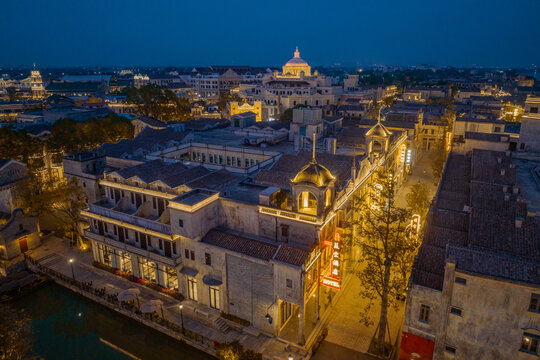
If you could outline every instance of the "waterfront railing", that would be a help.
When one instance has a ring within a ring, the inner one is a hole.
[[[53,278],[57,283],[77,292],[84,296],[111,308],[144,324],[152,327],[166,334],[213,355],[215,354],[220,342],[197,333],[157,315],[153,313],[149,314],[143,314],[133,302],[124,302],[118,300],[117,294],[108,294],[105,287],[101,288],[95,287],[92,282],[80,281],[73,278],[40,263],[28,254],[24,254],[25,259],[30,268],[38,271]]]

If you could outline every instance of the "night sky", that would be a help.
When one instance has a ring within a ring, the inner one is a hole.
[[[0,0],[0,66],[28,66],[34,62],[40,67],[95,65],[143,66],[186,65],[226,65],[280,66],[292,57],[295,45],[299,46],[302,57],[312,65],[350,65],[354,66],[374,64],[414,65],[423,64],[465,66],[477,65],[510,67],[540,65],[540,0],[429,0],[408,1],[362,0],[348,1],[326,0],[296,1],[290,0],[238,1],[130,0],[58,1]]]

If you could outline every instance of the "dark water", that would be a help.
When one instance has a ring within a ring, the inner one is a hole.
[[[206,360],[215,359],[208,355],[121,315],[99,304],[93,302],[56,284],[50,284],[19,299],[12,305],[17,308],[22,308],[32,319],[32,346],[34,354],[45,359],[113,359],[128,360],[133,358],[105,343],[101,339],[120,348],[138,358],[145,359]]]

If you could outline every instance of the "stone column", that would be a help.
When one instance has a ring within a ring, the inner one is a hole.
[[[140,278],[140,274],[138,260],[138,256],[131,254],[132,270],[133,276]]]
[[[299,308],[299,321],[298,340],[299,345],[303,345],[305,341],[304,334],[305,311],[305,302],[306,301],[302,300],[302,304]]]

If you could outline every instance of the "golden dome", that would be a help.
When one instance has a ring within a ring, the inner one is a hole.
[[[328,169],[314,161],[312,161],[301,169],[299,173],[295,177],[292,182],[296,184],[301,183],[310,183],[318,187],[326,186],[334,180],[335,178]]]
[[[285,65],[285,66],[290,67],[303,67],[308,66],[308,63],[301,58],[300,57],[300,53],[298,49],[298,47],[296,47],[296,51],[294,53],[294,57],[288,61]]]

